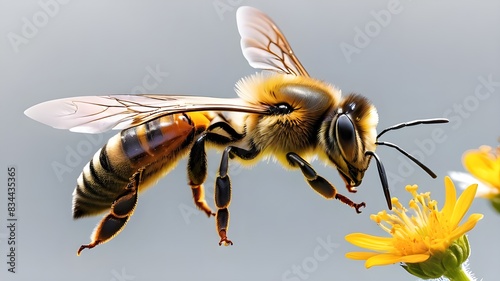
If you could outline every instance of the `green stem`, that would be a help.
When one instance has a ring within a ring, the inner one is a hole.
[[[469,274],[464,271],[463,266],[460,266],[460,267],[454,270],[449,270],[443,275],[446,277],[451,281],[469,281],[473,280],[471,276],[469,276]]]
[[[494,207],[496,211],[500,213],[500,195],[495,195],[497,196],[492,197],[490,200],[491,205]]]

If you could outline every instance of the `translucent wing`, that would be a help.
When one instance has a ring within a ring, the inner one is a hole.
[[[237,9],[237,24],[241,39],[241,47],[244,56],[252,67],[259,69],[277,71],[282,73],[305,76],[310,76],[294,54],[288,42],[283,34],[272,20],[266,14],[254,8],[245,6]]]
[[[238,98],[231,99],[189,96],[148,95],[120,95],[98,96],[89,96],[66,98],[44,102],[27,109],[24,113],[29,117],[40,122],[58,129],[68,129],[75,132],[92,133],[98,133],[114,129],[120,130],[141,124],[164,115],[194,111],[232,111],[263,114],[268,114],[264,105],[250,104]]]

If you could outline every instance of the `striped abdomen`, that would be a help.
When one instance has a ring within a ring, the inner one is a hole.
[[[210,121],[203,113],[186,113],[166,116],[158,118],[138,126],[123,130],[111,138],[94,156],[84,168],[77,181],[77,186],[73,194],[73,217],[77,218],[88,215],[93,215],[108,210],[113,202],[126,188],[130,178],[140,169],[144,167],[144,171],[139,188],[141,192],[147,187],[153,184],[162,176],[175,166],[178,160],[188,152],[195,136],[206,129]]]

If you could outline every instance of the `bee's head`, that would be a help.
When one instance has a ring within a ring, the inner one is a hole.
[[[329,115],[322,124],[320,134],[320,142],[323,146],[328,158],[337,168],[347,187],[350,188],[360,185],[369,163],[371,157],[366,155],[366,151],[374,151],[376,147],[376,128],[378,121],[378,115],[375,108],[365,97],[354,94],[350,94],[341,101],[338,107],[332,110]]]
[[[350,191],[354,191],[353,187],[360,185],[366,170],[372,157],[376,160],[378,171],[389,210],[392,206],[387,178],[383,164],[375,152],[376,145],[385,145],[396,149],[403,154],[420,167],[432,177],[436,179],[436,175],[426,166],[414,157],[395,144],[378,140],[380,136],[389,131],[411,126],[422,124],[434,124],[447,123],[448,119],[440,118],[418,120],[397,124],[387,128],[377,135],[376,128],[378,121],[378,115],[374,106],[365,98],[359,95],[351,94],[345,98],[340,102],[339,106],[332,110],[329,115],[325,118],[321,126],[320,135],[319,139],[328,159],[336,166],[347,187]]]

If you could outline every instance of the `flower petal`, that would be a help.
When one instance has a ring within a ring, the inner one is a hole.
[[[464,189],[470,185],[474,183],[477,183],[479,180],[471,175],[472,174],[462,172],[454,171],[449,171],[448,173],[453,182],[459,186],[460,188]]]
[[[442,213],[443,213],[448,216],[452,214],[454,207],[455,209],[456,197],[456,190],[454,185],[450,177],[446,176],[444,181],[445,185],[445,203],[442,209]]]
[[[474,176],[483,181],[489,183],[495,187],[500,188],[500,157],[496,157],[490,153],[491,147],[490,150],[483,148],[478,150],[471,150],[464,153],[463,160],[464,167]]]
[[[345,254],[345,257],[350,259],[357,260],[367,260],[367,259],[379,254],[380,253],[372,252],[349,252]]]
[[[468,188],[464,190],[458,199],[455,205],[455,207],[451,216],[450,223],[450,227],[451,225],[452,229],[456,227],[470,207],[475,196],[477,189],[477,184],[473,184],[468,187]]]
[[[419,254],[403,256],[399,255],[391,254],[379,254],[368,259],[365,264],[366,268],[369,268],[373,266],[376,266],[392,264],[399,262],[412,263],[417,263],[422,262],[426,260],[430,257],[430,254]]]
[[[488,199],[490,199],[494,197],[500,193],[500,188],[496,188],[489,185],[490,184],[485,184],[480,181],[477,181],[478,187],[476,194],[476,197],[480,197]]]
[[[470,215],[466,222],[463,224],[454,229],[450,234],[450,240],[453,241],[457,239],[475,227],[476,223],[483,218],[482,214],[475,213],[475,214]]]
[[[478,188],[476,193],[476,197],[490,198],[500,193],[500,189],[487,184],[467,173],[454,171],[447,172],[453,181],[462,189],[466,189],[470,185],[476,183],[478,184]]]
[[[440,211],[437,207],[437,202],[430,197],[430,192],[416,194],[416,185],[406,189],[413,195],[414,199],[410,200],[409,209],[398,205],[392,210],[393,214],[388,214],[384,211],[377,213],[375,221],[385,230],[389,230],[390,237],[383,237],[360,233],[349,234],[345,238],[349,243],[372,251],[360,252],[350,252],[346,254],[347,259],[366,260],[365,265],[368,269],[373,266],[386,265],[401,262],[410,265],[424,262],[428,264],[441,263],[444,256],[452,246],[456,245],[456,241],[467,240],[464,234],[471,230],[483,216],[482,214],[472,214],[463,224],[459,226],[470,207],[477,191],[477,184],[471,184],[464,190],[458,199],[454,183],[448,176],[444,179],[446,196],[443,208]],[[416,216],[406,219],[406,212],[410,210],[416,212]],[[432,252],[433,258],[429,260]],[[396,198],[393,202],[399,202]]]
[[[386,252],[394,248],[392,244],[393,239],[388,237],[382,237],[370,235],[362,233],[354,233],[346,235],[345,239],[352,244],[363,248],[381,252]]]

